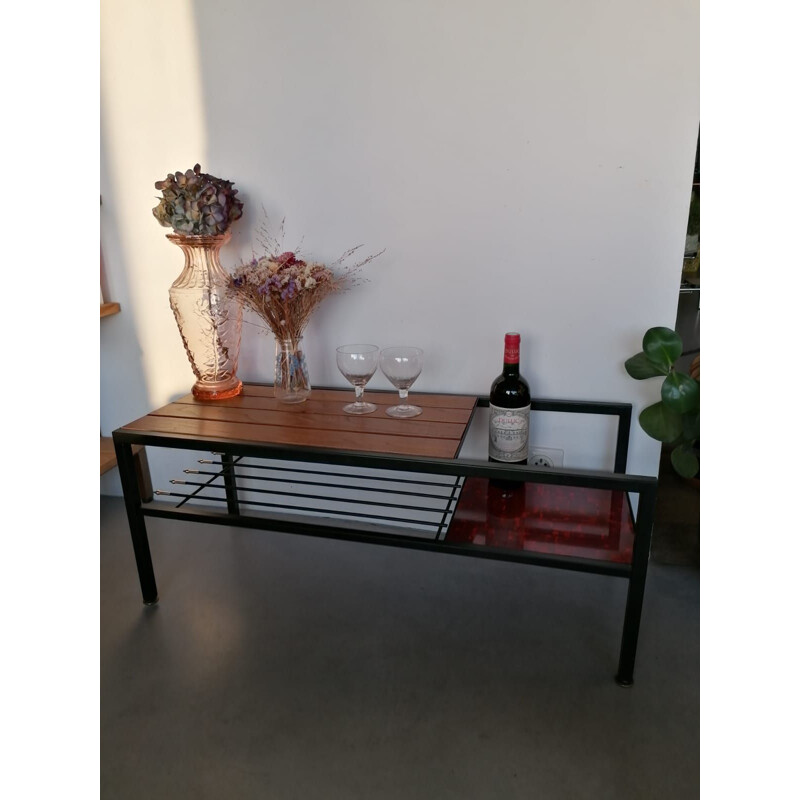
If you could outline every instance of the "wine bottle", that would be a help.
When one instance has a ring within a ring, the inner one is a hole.
[[[492,384],[490,396],[489,449],[489,460],[509,464],[526,464],[528,456],[530,409],[531,398],[528,383],[520,374],[519,365],[519,356],[520,334],[511,332],[505,334],[505,346],[503,372]]]

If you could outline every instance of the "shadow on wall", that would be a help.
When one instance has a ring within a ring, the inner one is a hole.
[[[168,397],[189,392],[194,379],[169,306],[167,290],[181,268],[181,252],[163,239],[168,229],[160,228],[150,212],[155,203],[154,181],[173,171],[204,161],[205,116],[197,89],[199,70],[190,0],[177,0],[173,3],[103,3],[101,18],[101,189],[103,196],[102,240],[108,287],[121,306],[121,313],[104,322],[101,340],[101,427],[104,434],[168,402]],[[169,458],[156,449],[148,452],[154,485],[160,486],[176,471]],[[118,472],[114,469],[101,484],[101,493],[119,494]],[[179,76],[171,81],[164,76]]]
[[[101,243],[104,265],[104,291],[107,299],[120,303],[120,313],[101,320],[100,345],[100,436],[110,436],[113,430],[133,418],[137,409],[146,408],[149,401],[142,361],[142,351],[133,314],[126,250],[121,247],[114,247],[112,242],[119,242],[117,208],[105,198],[101,206]],[[118,471],[115,469],[100,476],[100,494],[121,495],[121,486]],[[101,147],[101,169],[105,176],[106,187],[113,186],[107,166],[105,147]],[[116,401],[121,369],[125,375],[125,405]],[[107,193],[106,198],[114,196],[113,190]],[[108,235],[113,230],[117,235]],[[104,397],[107,401],[105,406],[102,401]]]
[[[125,399],[124,408],[105,407],[101,404],[101,435],[109,436],[114,428],[129,421],[125,414],[136,413],[136,409],[147,408],[149,400],[148,389],[142,364],[142,351],[132,310],[132,299],[126,248],[113,246],[120,241],[120,228],[117,207],[105,197],[101,207],[101,239],[105,269],[104,274],[108,300],[120,303],[121,312],[101,321],[100,350],[100,383],[101,397],[114,395],[121,367],[125,373]],[[113,187],[113,178],[108,169],[106,156],[107,148],[101,146],[101,169],[105,175],[105,185]],[[106,197],[114,197],[113,189]]]

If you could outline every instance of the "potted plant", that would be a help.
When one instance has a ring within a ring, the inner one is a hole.
[[[681,337],[674,330],[664,327],[652,327],[645,333],[642,344],[643,350],[625,361],[625,369],[632,378],[640,380],[663,376],[660,401],[645,408],[639,415],[639,422],[646,434],[661,442],[672,446],[670,457],[672,465],[678,474],[686,478],[693,478],[699,474],[700,402],[700,382],[690,375],[676,370],[675,363],[684,351]]]
[[[154,187],[163,193],[152,213],[163,227],[172,227],[173,232],[166,237],[182,249],[185,257],[184,270],[169,289],[170,302],[196,381],[191,391],[197,399],[220,400],[236,396],[241,392],[242,384],[236,374],[241,337],[242,311],[240,302],[229,290],[229,276],[220,266],[219,253],[222,246],[230,240],[230,225],[242,215],[243,203],[238,199],[232,182],[203,172],[197,163],[193,169],[168,175],[166,179],[156,182]]]

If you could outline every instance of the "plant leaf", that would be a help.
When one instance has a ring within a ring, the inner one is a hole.
[[[682,437],[685,441],[693,443],[700,438],[700,416],[698,412],[694,414],[683,414],[683,435]]]
[[[682,418],[679,414],[671,410],[660,401],[644,409],[639,416],[639,422],[646,434],[659,441],[669,443],[673,442],[681,436],[682,430]]]
[[[653,377],[668,375],[668,369],[663,369],[655,365],[647,356],[644,352],[641,352],[626,360],[625,364],[625,368],[628,374],[633,378],[637,380],[641,380]]]
[[[646,332],[643,339],[643,349],[649,360],[666,374],[674,363],[681,355],[683,348],[683,344],[679,335],[669,328],[663,327],[653,327]]]
[[[694,451],[689,445],[681,444],[672,451],[671,456],[671,463],[678,474],[686,478],[692,478],[696,476],[700,468],[699,461]]]
[[[700,390],[699,383],[688,375],[673,370],[664,380],[661,391],[662,400],[667,407],[678,413],[688,413],[698,411],[700,404]]]

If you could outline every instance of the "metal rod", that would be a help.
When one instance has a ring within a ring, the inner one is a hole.
[[[243,442],[238,440],[228,440],[222,443],[233,454],[251,457],[352,466],[451,476],[480,477],[588,488],[620,490],[636,493],[657,485],[657,478],[650,476],[612,473],[608,471],[542,468],[525,465],[501,464],[475,459],[453,459],[368,453],[316,447],[304,447]],[[153,446],[193,450],[208,450],[210,440],[177,434],[145,433],[118,428],[114,433],[125,441]]]
[[[255,469],[269,470],[283,472],[314,474],[336,477],[350,477],[351,474],[330,471],[296,468],[291,468],[260,464],[243,463],[239,466]],[[444,488],[449,488],[450,482],[425,481],[413,479],[399,478],[391,476],[358,476],[359,478],[368,480],[432,486],[438,486]],[[220,462],[204,459],[198,459],[198,463],[212,465],[218,465]]]
[[[457,477],[453,485],[453,487],[440,523],[437,533],[437,539],[439,538],[445,529],[447,516],[450,512],[451,505],[455,497],[456,491],[461,485],[461,478]]]
[[[627,577],[630,573],[630,566],[626,564],[508,549],[492,548],[464,543],[438,541],[434,538],[415,537],[399,533],[369,533],[317,523],[313,520],[297,522],[293,520],[268,519],[250,515],[235,517],[209,509],[196,508],[191,511],[181,511],[156,503],[144,507],[145,516],[185,520],[325,538],[349,541],[356,541],[444,553],[558,568],[572,571],[621,577]]]
[[[532,410],[542,410],[562,412],[606,414],[615,415],[619,413],[619,409],[631,404],[606,401],[568,400],[553,398],[533,398],[531,405]],[[489,407],[489,395],[478,395],[476,407]],[[437,392],[438,396],[459,398],[463,398],[463,393]],[[330,386],[313,387],[321,391],[326,390],[341,391],[342,387]],[[260,386],[270,388],[273,384],[258,382],[247,382],[252,386]],[[382,391],[381,394],[394,395],[394,391]],[[217,450],[210,451],[216,455],[221,455],[223,451]]]
[[[238,477],[250,480],[263,481],[335,488],[395,495],[399,495],[442,500],[447,500],[447,495],[389,489],[363,486],[359,485],[331,484],[330,482],[275,478],[253,475],[245,475],[239,471]],[[200,470],[184,469],[185,474],[209,475],[215,474]],[[345,478],[351,477],[363,480],[363,476],[338,474],[334,473],[337,477]],[[448,488],[451,484],[435,484]],[[250,467],[246,463],[243,467]],[[180,482],[174,480],[170,482]]]
[[[216,473],[212,477],[191,494],[187,496],[185,500],[178,504],[178,508],[179,507],[187,502],[188,500],[197,495],[201,492],[203,487],[210,487],[214,480],[222,475],[222,471],[220,471]],[[224,488],[222,487],[212,487],[215,488]],[[174,480],[170,482],[174,482]]]
[[[468,432],[471,428],[477,410],[481,405],[477,401],[473,407],[465,427],[464,432],[459,443],[454,458],[459,458],[463,446],[466,440]]]
[[[222,454],[221,459],[224,466],[223,471],[223,477],[225,488],[228,511],[231,514],[239,514],[238,496],[234,464],[241,460],[240,456],[234,458],[226,454]]]
[[[627,469],[627,464],[631,422],[632,408],[629,406],[620,411],[618,420],[616,445],[615,450],[614,472],[618,474],[624,474]]]
[[[635,525],[635,535],[620,654],[618,670],[615,679],[619,685],[627,687],[633,685],[633,675],[641,617],[655,510],[656,496],[656,487],[640,492],[638,513]]]
[[[130,531],[143,601],[147,605],[158,603],[158,594],[147,534],[135,464],[131,444],[123,441],[114,434],[113,439],[129,524]]]
[[[184,498],[185,500],[194,499],[198,499],[217,502],[226,502],[226,498],[222,497],[216,497],[203,495],[199,495],[194,492],[187,494],[188,493],[175,492],[163,490],[155,490],[154,495]],[[175,506],[178,509],[185,504],[183,502]],[[209,488],[222,490],[223,487],[209,487]]]
[[[338,503],[347,503],[377,507],[398,508],[411,511],[418,511],[430,513],[439,513],[440,509],[429,507],[378,501],[341,498],[325,495],[321,495],[283,491],[251,487],[242,491],[260,493],[305,499],[320,500],[326,500]],[[205,486],[206,484],[196,482],[173,479],[170,483],[192,486]],[[444,501],[444,496],[436,499]],[[210,487],[214,489],[223,487]]]
[[[340,516],[391,521],[437,528],[439,523],[421,520],[375,514],[369,514],[353,511],[346,511],[324,508],[319,509],[311,508],[304,508],[303,512],[322,514],[326,515],[331,514]],[[298,511],[297,506],[275,503],[269,503],[260,501],[239,499],[239,504],[288,510],[294,512]],[[172,492],[167,492],[159,490],[154,493],[164,496],[181,497],[188,499],[197,497],[193,494],[189,495]],[[226,502],[224,498],[206,496],[198,499],[216,502]],[[174,508],[179,509],[184,503],[180,503]],[[241,515],[235,519],[242,519]]]

